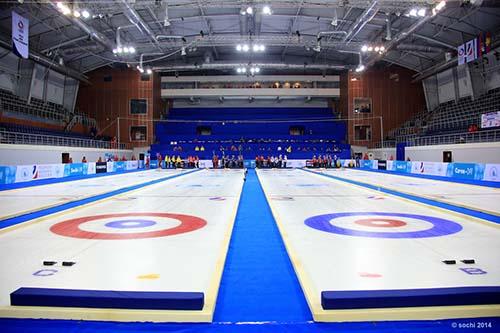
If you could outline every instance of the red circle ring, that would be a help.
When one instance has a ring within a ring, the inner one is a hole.
[[[50,231],[54,233],[62,236],[85,239],[117,240],[118,239],[137,239],[161,237],[175,235],[194,231],[203,227],[208,223],[205,220],[194,216],[180,214],[162,213],[146,213],[122,213],[98,215],[77,218],[64,221],[51,226]],[[100,233],[81,230],[79,226],[84,223],[91,221],[115,217],[129,217],[132,216],[147,216],[171,218],[181,221],[180,225],[173,228],[148,232],[134,233]]]
[[[407,225],[407,223],[403,222],[403,221],[391,219],[377,218],[368,218],[364,219],[360,219],[355,221],[355,223],[360,225],[372,227],[381,227],[385,228],[389,227],[399,227]],[[376,221],[387,222],[387,224],[377,224]]]

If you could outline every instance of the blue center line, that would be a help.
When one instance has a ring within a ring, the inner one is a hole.
[[[302,171],[330,178],[347,183],[356,185],[373,190],[389,194],[419,202],[425,204],[441,208],[468,215],[500,224],[500,216],[495,215],[487,213],[477,210],[462,207],[447,203],[437,201],[420,197],[416,195],[409,194],[362,182],[344,178],[339,177],[329,174],[320,173],[312,171],[305,169],[300,169]]]
[[[249,168],[238,209],[215,310],[214,322],[260,322],[264,321],[283,322],[311,322],[312,317],[277,227],[257,176],[254,169]]]
[[[100,200],[145,187],[169,180],[175,178],[193,173],[203,169],[196,169],[194,170],[169,176],[139,184],[129,186],[108,192],[78,200],[73,201],[59,205],[20,215],[0,221],[0,229],[1,229],[51,214],[69,209]]]

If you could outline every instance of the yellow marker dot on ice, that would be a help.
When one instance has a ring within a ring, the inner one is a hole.
[[[147,274],[145,275],[140,275],[136,278],[141,279],[157,279],[161,276],[158,274]]]

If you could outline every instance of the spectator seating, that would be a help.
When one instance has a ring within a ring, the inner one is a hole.
[[[69,133],[62,130],[54,130],[48,129],[29,126],[16,124],[6,123],[0,123],[0,129],[11,132],[30,134],[46,135],[55,136],[77,138],[88,139],[92,138],[88,135],[76,133]]]
[[[457,139],[463,134],[466,142],[468,130],[471,125],[477,125],[479,132],[496,129],[480,129],[481,114],[497,111],[500,104],[500,87],[489,91],[490,92],[474,100],[470,96],[459,99],[458,102],[452,101],[446,102],[441,104],[431,112],[424,112],[417,115],[410,120],[404,123],[401,127],[389,132],[387,139],[393,139],[397,142],[405,142],[418,144],[420,143],[425,144],[430,141],[425,139],[431,137],[442,136],[442,140],[430,140],[433,142],[445,144],[448,143],[456,143]],[[474,135],[474,142],[479,142],[483,140],[489,140],[496,137],[491,135],[482,135]]]
[[[174,108],[169,112],[168,122],[160,122],[155,125],[156,143],[151,148],[152,157],[158,152],[164,155],[198,156],[202,159],[211,159],[214,154],[237,155],[241,153],[245,159],[254,159],[256,155],[275,156],[286,154],[289,159],[307,159],[316,154],[336,154],[340,158],[350,158],[350,146],[345,143],[346,127],[344,122],[336,121],[333,111],[327,108],[206,108],[178,109]],[[294,129],[298,129],[299,135],[291,135]],[[200,127],[204,128],[208,133],[201,133]],[[203,145],[204,151],[197,150]]]

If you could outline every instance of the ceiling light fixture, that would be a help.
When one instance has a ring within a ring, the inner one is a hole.
[[[272,14],[272,10],[271,10],[270,6],[266,5],[262,8],[262,14],[266,15],[270,15]]]
[[[361,72],[365,70],[365,66],[362,64],[361,64],[354,70],[357,72]]]
[[[443,0],[439,3],[437,4],[439,5],[436,5],[435,9],[438,11],[442,10],[446,5],[446,1],[444,0]]]

